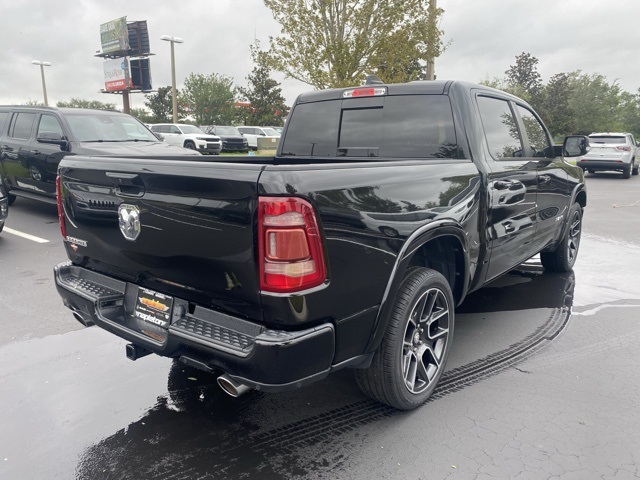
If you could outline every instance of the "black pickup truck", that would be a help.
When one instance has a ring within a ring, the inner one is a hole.
[[[235,397],[249,390],[278,391],[300,387],[345,367],[355,368],[357,383],[368,396],[399,409],[412,409],[425,402],[443,373],[454,331],[454,310],[466,295],[538,253],[545,269],[568,272],[574,265],[580,241],[582,215],[587,199],[582,170],[567,163],[563,157],[584,155],[589,141],[583,136],[566,137],[563,146],[554,146],[543,123],[527,103],[504,92],[464,82],[434,81],[386,85],[376,82],[363,86],[306,93],[296,100],[275,157],[245,157],[146,159],[71,156],[61,160],[57,182],[60,224],[70,262],[55,266],[55,282],[64,302],[84,325],[97,325],[129,341],[126,350],[132,360],[153,352],[220,375],[217,382]]]

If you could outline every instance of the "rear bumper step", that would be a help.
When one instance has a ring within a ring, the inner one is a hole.
[[[172,358],[189,358],[211,370],[221,370],[250,387],[268,391],[288,390],[321,378],[329,373],[335,349],[335,338],[333,325],[329,323],[295,332],[267,329],[262,325],[199,306],[189,311],[189,304],[186,300],[174,298],[169,324],[166,328],[141,320],[133,315],[139,285],[113,278],[66,262],[54,267],[56,286],[65,304],[76,314],[129,341],[141,349]]]

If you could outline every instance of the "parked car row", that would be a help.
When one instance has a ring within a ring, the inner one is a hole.
[[[198,127],[188,124],[152,124],[148,127],[155,133],[160,135],[165,141],[173,145],[196,150],[206,154],[218,154],[222,152],[240,152],[247,153],[250,149],[257,150],[258,146],[257,139],[261,137],[271,139],[276,143],[280,136],[281,131],[275,130],[282,127],[248,126],[238,126],[204,125]]]

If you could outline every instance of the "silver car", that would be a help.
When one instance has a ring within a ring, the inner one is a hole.
[[[577,165],[590,173],[594,173],[597,171],[620,171],[625,179],[630,178],[631,175],[638,175],[638,152],[639,148],[633,135],[629,133],[593,133],[589,135],[590,151],[584,156],[578,159]]]

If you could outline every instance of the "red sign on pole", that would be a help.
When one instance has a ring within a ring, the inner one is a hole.
[[[133,87],[129,71],[129,63],[128,58],[124,57],[118,59],[106,60],[104,63],[104,78],[105,90],[109,92],[114,92],[127,90]]]

